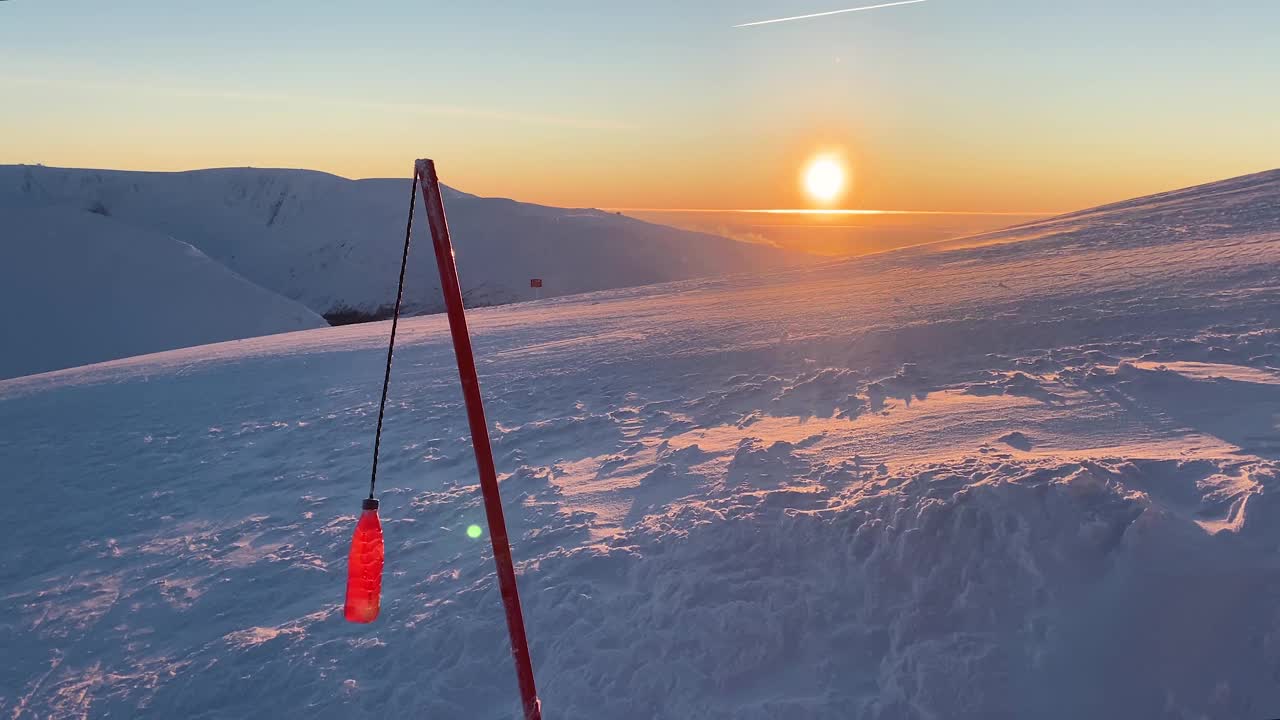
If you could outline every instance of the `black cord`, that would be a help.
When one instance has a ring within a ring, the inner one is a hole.
[[[397,294],[393,314],[385,368],[384,381],[378,415],[371,476],[369,498],[374,498],[381,435],[388,392],[397,327],[402,302],[409,251],[417,189],[418,177],[416,171],[411,186],[410,202]]]

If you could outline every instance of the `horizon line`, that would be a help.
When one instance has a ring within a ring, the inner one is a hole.
[[[993,216],[1028,217],[1061,215],[1072,211],[1068,210],[1054,211],[961,211],[939,210],[852,209],[784,208],[753,208],[743,209],[721,208],[647,208],[601,207],[601,210],[624,212],[729,214],[824,215],[928,215]]]

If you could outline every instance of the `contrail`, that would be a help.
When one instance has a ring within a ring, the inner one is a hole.
[[[877,9],[925,2],[928,0],[899,0],[901,1],[868,6],[843,9],[767,20],[750,22],[732,26],[738,28],[755,26],[822,17],[846,13]]]

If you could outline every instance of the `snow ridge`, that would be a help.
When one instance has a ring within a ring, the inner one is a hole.
[[[408,179],[351,180],[309,170],[230,168],[168,173],[69,169],[26,166],[0,166],[0,207],[96,208],[136,227],[161,232],[191,244],[248,279],[325,315],[343,310],[376,315],[394,299],[409,187]],[[475,307],[533,299],[529,279],[543,277],[545,297],[704,276],[757,270],[808,261],[806,255],[653,224],[596,210],[545,207],[496,198],[482,198],[445,188],[450,224],[468,303]],[[409,312],[434,312],[442,309],[432,253],[419,250],[412,257],[405,298]],[[419,229],[419,247],[426,247],[426,235]]]
[[[0,327],[0,379],[117,358],[247,337],[324,327],[325,320],[302,305],[263,289],[217,263],[191,245],[162,234],[134,228],[100,213],[46,207],[31,209],[0,208],[0,225],[5,229],[4,262],[0,264],[0,304],[9,312]]]

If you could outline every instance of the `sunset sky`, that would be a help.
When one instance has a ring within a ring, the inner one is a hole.
[[[876,0],[586,2],[339,2],[301,1],[193,3],[162,0],[10,0],[0,3],[0,97],[0,162],[158,170],[240,165],[306,167],[352,177],[405,176],[415,156],[435,157],[447,182],[466,191],[558,205],[658,209],[794,208],[812,205],[799,183],[804,163],[818,152],[838,152],[852,177],[839,207],[1002,212],[1060,211],[1280,166],[1280,3],[1269,0],[1211,3],[1176,0],[944,0],[751,28],[731,27],[749,21],[870,4]]]

